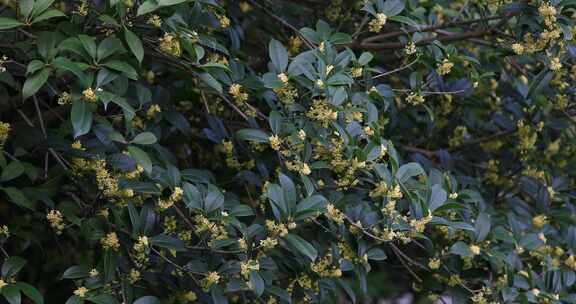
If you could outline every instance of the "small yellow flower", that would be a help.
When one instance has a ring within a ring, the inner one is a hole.
[[[80,287],[74,291],[74,295],[75,295],[81,298],[84,298],[89,290],[85,287],[83,286],[81,287]]]
[[[223,28],[228,28],[230,25],[230,20],[227,16],[223,15],[219,15],[217,16],[220,26]]]
[[[429,268],[434,270],[439,269],[441,263],[440,259],[436,258],[433,258],[429,260],[428,266]]]
[[[162,22],[161,18],[157,15],[153,15],[147,20],[147,24],[149,24],[157,28],[160,28],[162,26]]]
[[[273,135],[269,137],[268,140],[272,149],[276,151],[280,150],[282,143],[281,137],[280,139],[278,135]]]
[[[98,101],[98,97],[97,96],[92,88],[86,88],[82,93],[82,99],[87,102],[94,103]]]
[[[515,54],[516,53],[518,55],[522,55],[524,53],[525,49],[523,45],[519,43],[513,43],[511,47]]]
[[[111,232],[101,239],[101,244],[104,249],[110,249],[115,251],[119,250],[120,246],[119,240],[115,232]]]
[[[298,132],[298,138],[303,141],[305,140],[307,135],[305,131],[302,129],[301,128]]]
[[[8,285],[4,280],[0,279],[0,290],[4,287]]]
[[[469,247],[471,252],[472,252],[473,255],[479,255],[481,251],[481,248],[477,245],[470,245]]]
[[[289,80],[288,76],[284,73],[281,73],[277,75],[278,79],[284,84],[286,84],[290,81]]]
[[[537,228],[541,228],[548,223],[548,219],[546,215],[539,215],[534,217],[533,216],[532,222],[533,226]]]
[[[89,276],[93,278],[93,277],[97,277],[99,275],[99,271],[96,269],[94,268],[90,270],[89,275]]]
[[[59,97],[57,102],[60,106],[61,105],[71,104],[72,100],[72,99],[71,95],[67,92],[63,92]]]
[[[442,62],[437,65],[437,71],[439,75],[446,75],[450,73],[454,65],[453,63],[448,60],[450,59],[445,58]]]
[[[215,284],[218,284],[220,280],[220,277],[218,273],[216,272],[209,272],[207,276],[202,280],[201,285],[202,283],[202,288],[206,291],[208,291],[211,286]]]
[[[157,104],[152,104],[148,109],[146,114],[148,119],[154,119],[156,116],[156,114],[162,112],[162,111],[159,105]]]
[[[387,19],[387,17],[386,15],[382,13],[378,13],[369,23],[369,30],[372,32],[380,32],[382,28],[386,23]]]

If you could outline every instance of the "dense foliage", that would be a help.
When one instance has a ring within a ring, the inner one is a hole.
[[[576,141],[575,66],[576,1],[432,0],[301,1],[131,0],[0,0],[0,248],[1,260],[0,293],[8,303],[259,303],[362,302],[411,292],[421,304],[451,298],[454,303],[576,303]]]

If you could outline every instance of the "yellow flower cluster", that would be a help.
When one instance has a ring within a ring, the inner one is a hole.
[[[277,135],[273,135],[268,138],[268,139],[271,148],[276,151],[279,151],[281,147],[282,143],[282,139]]]
[[[290,55],[293,55],[299,52],[300,49],[303,42],[301,38],[298,36],[291,36],[289,42],[289,46],[288,51]]]
[[[119,239],[118,238],[116,233],[115,232],[111,232],[105,236],[100,240],[100,242],[103,248],[107,250],[111,250],[118,251],[120,247]]]
[[[216,272],[209,272],[206,276],[201,282],[201,285],[204,291],[208,291],[211,286],[219,283],[220,279],[220,275]]]
[[[49,222],[50,226],[55,230],[57,235],[61,234],[65,227],[63,219],[63,217],[60,211],[56,210],[51,210],[47,213],[46,217]]]
[[[157,113],[161,113],[162,111],[159,105],[157,104],[152,104],[148,109],[146,113],[147,118],[152,120],[153,119],[155,118]]]
[[[89,290],[86,287],[82,286],[81,286],[74,291],[74,295],[78,297],[82,298],[86,297],[86,293],[87,294]]]
[[[3,225],[1,226],[0,227],[0,236],[2,236],[8,238],[10,236],[10,232],[8,226],[4,225]]]
[[[292,162],[294,161],[286,161],[285,164],[288,170],[292,171],[297,172],[303,175],[307,175],[311,174],[311,170],[308,164],[298,161]]]
[[[137,282],[141,279],[141,274],[138,270],[134,269],[131,269],[129,273],[129,282],[133,284]]]
[[[268,237],[265,239],[260,241],[260,245],[264,250],[268,250],[272,249],[277,246],[278,242],[278,240],[272,237]]]
[[[227,16],[223,15],[217,15],[218,20],[221,27],[224,28],[228,28],[230,25],[230,20]]]
[[[57,103],[60,105],[64,105],[71,104],[72,102],[72,98],[71,94],[67,92],[62,92],[58,98]]]
[[[89,87],[82,92],[82,100],[83,100],[90,103],[94,103],[98,101],[98,97],[95,93],[93,89]]]
[[[244,112],[249,116],[254,117],[256,116],[256,112],[254,108],[250,106],[247,102],[249,98],[249,94],[245,92],[244,93],[243,87],[239,84],[235,83],[230,86],[230,87],[228,91],[229,93],[233,98],[237,106]]]
[[[458,126],[454,129],[452,137],[449,138],[449,146],[452,147],[460,146],[469,135],[466,126]]]
[[[439,75],[446,75],[450,73],[454,65],[448,58],[444,58],[442,62],[437,64],[437,68],[436,70]]]
[[[296,98],[298,98],[298,92],[296,88],[286,81],[282,86],[278,88],[274,88],[273,91],[276,95],[279,101],[287,105],[293,104]],[[280,74],[283,75],[285,74]]]
[[[159,46],[161,51],[169,55],[171,55],[175,57],[180,57],[182,52],[181,51],[181,47],[180,43],[176,37],[172,34],[168,33],[164,33],[163,37],[159,39],[160,44]]]
[[[411,219],[409,223],[409,224],[416,232],[421,233],[425,230],[425,226],[431,221],[433,217],[431,213],[430,213],[425,217],[423,217],[419,219]]]
[[[157,15],[154,14],[149,17],[147,21],[147,24],[151,25],[157,28],[159,28],[162,26],[162,22],[161,18]]]
[[[548,224],[548,219],[546,215],[540,214],[542,215],[540,215],[533,217],[532,222],[533,226],[539,229],[540,227],[541,229],[544,225]]]
[[[89,11],[89,5],[88,1],[84,0],[82,0],[79,5],[74,12],[80,16],[84,17],[88,15]]]
[[[556,22],[556,17],[557,11],[555,7],[553,6],[548,2],[542,2],[539,7],[538,10],[539,15],[543,18],[546,25],[549,28],[554,26]]]
[[[309,111],[306,114],[307,117],[318,122],[325,128],[329,126],[329,124],[337,119],[338,113],[330,108],[326,100],[322,99],[317,99],[313,101],[313,104]]]
[[[194,219],[196,226],[195,233],[200,234],[204,232],[208,232],[210,236],[212,242],[218,240],[228,239],[228,234],[224,226],[213,222],[208,219],[202,215],[197,215]]]
[[[517,123],[518,134],[519,140],[519,148],[522,153],[526,153],[528,151],[533,149],[535,144],[537,140],[537,134],[536,129],[527,124],[526,124],[524,120],[519,120]]]
[[[165,210],[171,207],[177,202],[181,200],[183,195],[183,189],[179,187],[175,187],[175,188],[171,195],[166,199],[159,199],[158,204],[158,208],[159,206],[160,210]]]
[[[380,181],[376,186],[370,193],[369,196],[373,198],[381,197],[385,196],[392,200],[396,200],[402,198],[402,193],[399,185],[393,186],[389,185],[385,182],[384,181]]]
[[[441,263],[440,259],[436,258],[431,258],[428,263],[428,267],[433,270],[439,269]]]
[[[250,272],[254,271],[258,271],[260,270],[260,266],[258,261],[256,260],[249,260],[241,262],[240,266],[241,270],[241,275],[246,279],[248,279]]]
[[[240,170],[243,168],[250,169],[254,167],[255,163],[256,162],[252,159],[251,159],[243,163],[238,160],[234,153],[234,146],[232,142],[224,140],[222,143],[222,148],[224,153],[226,157],[226,163],[228,167],[238,170]]]
[[[272,237],[283,237],[287,235],[288,233],[288,228],[286,224],[280,223],[276,223],[272,220],[266,220],[266,227],[269,233]]]
[[[148,237],[144,236],[139,236],[137,242],[133,245],[133,249],[135,253],[134,257],[134,261],[135,259],[137,265],[140,266],[147,261],[146,251],[148,247],[149,243]]]
[[[571,269],[575,271],[576,271],[576,257],[574,255],[570,255],[564,262],[565,265]]]
[[[11,127],[9,123],[1,122],[0,120],[0,148],[2,148],[6,142],[9,136],[10,130],[11,132]]]
[[[311,270],[321,277],[333,277],[337,278],[342,276],[342,272],[338,265],[333,265],[333,258],[331,254],[328,254],[322,258],[311,264]]]
[[[98,188],[106,198],[114,200],[118,203],[123,203],[124,199],[133,197],[135,192],[131,189],[120,189],[118,183],[118,177],[108,171],[106,161],[102,159],[97,159],[87,160],[78,158],[73,160],[73,166],[74,172],[81,174],[85,172],[93,171],[96,176],[96,180]]]
[[[333,221],[337,223],[343,223],[345,218],[344,214],[333,205],[334,204],[329,203],[326,207],[326,217]]]
[[[382,27],[386,24],[387,18],[387,16],[383,13],[379,13],[369,22],[368,27],[369,25],[369,30],[376,33],[381,31]]]
[[[425,102],[425,100],[424,96],[423,96],[418,93],[414,92],[410,92],[406,98],[406,102],[409,104],[413,105],[417,105],[421,104]]]
[[[407,55],[411,55],[417,52],[417,48],[415,43],[412,41],[411,41],[405,46],[404,51],[406,54]]]

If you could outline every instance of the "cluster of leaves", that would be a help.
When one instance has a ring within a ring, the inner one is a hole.
[[[37,303],[241,303],[258,301],[269,303],[359,301],[411,291],[423,303],[450,296],[455,303],[576,303],[576,208],[576,111],[571,83],[576,78],[574,37],[576,1],[417,1],[413,0],[317,1],[112,0],[100,1],[9,0],[0,2],[0,196],[5,202],[0,209],[0,248],[3,255],[0,294],[11,304],[27,301]]]

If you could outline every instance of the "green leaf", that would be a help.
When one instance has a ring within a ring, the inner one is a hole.
[[[476,240],[476,242],[482,242],[486,237],[490,231],[491,225],[491,220],[490,215],[485,212],[483,212],[478,215],[478,217],[475,222]]]
[[[111,37],[109,37],[100,42],[100,43],[97,50],[97,57],[98,61],[100,61],[114,54],[119,53],[123,53],[125,50],[122,44],[119,39]]]
[[[221,94],[223,93],[223,89],[221,84],[210,74],[206,72],[202,72],[204,73],[199,73],[198,76],[202,81],[217,92]]]
[[[24,84],[22,89],[22,93],[23,99],[26,99],[38,92],[38,91],[44,84],[48,79],[52,71],[48,68],[44,68],[32,76],[27,78]]]
[[[135,136],[131,143],[135,144],[144,145],[149,145],[153,144],[157,142],[157,138],[156,137],[153,133],[149,132],[144,132]]]
[[[224,196],[220,190],[216,187],[210,184],[208,189],[209,191],[205,199],[204,208],[207,213],[209,213],[215,210],[219,209],[223,206],[225,197]]]
[[[262,143],[268,142],[269,135],[263,131],[259,129],[242,129],[236,132],[236,137],[241,140],[245,140],[257,142]]]
[[[78,265],[70,267],[63,273],[62,278],[65,279],[77,279],[84,278],[89,276],[89,271],[90,271],[89,267],[82,265]]]
[[[405,183],[409,178],[420,175],[425,174],[425,172],[423,168],[422,168],[420,164],[413,162],[409,163],[408,163],[401,166],[396,173],[396,177],[400,183]]]
[[[4,30],[13,28],[24,25],[23,23],[11,18],[1,17],[0,18],[0,30]]]
[[[34,0],[20,0],[19,3],[20,14],[24,17],[27,18],[29,17],[34,7]]]
[[[7,259],[6,260],[2,266],[1,272],[3,278],[9,278],[14,276],[26,265],[27,261],[22,258],[16,256],[12,256]]]
[[[185,251],[186,249],[185,245],[183,241],[177,238],[172,237],[164,234],[160,234],[150,238],[150,244],[156,246],[169,249],[174,249],[177,251]]]
[[[33,9],[31,15],[34,18],[46,11],[53,3],[56,0],[36,0],[33,6]]]
[[[278,73],[284,72],[288,64],[288,53],[286,49],[278,40],[272,39],[269,44],[269,55],[273,65]]]
[[[74,132],[74,138],[81,136],[88,133],[91,128],[93,119],[92,117],[92,113],[89,107],[88,103],[81,100],[78,100],[73,103],[71,111],[71,120]]]
[[[46,11],[41,14],[33,19],[32,22],[32,23],[36,23],[53,18],[60,17],[66,17],[66,15],[60,11],[55,9],[51,9],[51,10]]]
[[[460,241],[456,243],[450,248],[450,253],[458,255],[464,257],[469,257],[473,256],[473,254],[469,246],[465,243]]]
[[[114,296],[107,294],[101,294],[96,296],[88,298],[87,299],[88,301],[97,304],[117,304],[118,302]]]
[[[306,198],[299,202],[297,206],[296,214],[296,218],[299,220],[303,219],[323,210],[326,205],[327,201],[325,197],[321,195],[316,194]]]
[[[23,192],[16,188],[11,187],[8,187],[4,188],[0,188],[9,198],[11,202],[12,202],[19,206],[30,209],[30,210],[34,211],[35,205],[35,203],[29,200],[23,193]]]
[[[153,296],[144,296],[137,299],[132,303],[135,304],[161,304],[160,300],[157,298]]]
[[[164,6],[169,6],[178,4],[183,3],[189,0],[157,0],[159,4],[159,5]]]
[[[21,294],[19,289],[14,285],[9,285],[2,288],[1,291],[2,294],[5,298],[10,304],[20,304],[21,302]]]
[[[57,57],[53,62],[54,66],[58,69],[68,71],[74,74],[80,81],[80,82],[83,87],[87,87],[89,86],[89,82],[87,77],[83,72],[79,65],[64,57]]]
[[[95,41],[95,39],[86,35],[79,35],[78,38],[80,41],[84,49],[91,58],[96,59],[97,53],[97,47]]]
[[[42,294],[33,286],[27,283],[22,282],[18,282],[14,284],[16,285],[16,287],[22,291],[25,295],[35,303],[38,304],[43,304],[44,302]]]
[[[34,74],[35,72],[39,70],[45,66],[45,63],[39,60],[35,59],[36,60],[32,60],[27,66],[26,75]]]
[[[265,288],[265,283],[263,279],[259,273],[253,271],[249,273],[249,279],[252,285],[252,289],[259,298],[263,293]]]
[[[117,60],[113,60],[105,63],[103,65],[109,68],[123,73],[124,75],[133,80],[138,80],[138,74],[134,68],[132,66],[125,62]]]
[[[1,180],[4,181],[8,181],[15,178],[19,177],[24,171],[24,167],[20,161],[13,161],[7,166],[6,166],[2,172],[1,176]]]
[[[135,35],[131,30],[125,29],[124,32],[125,38],[130,50],[134,55],[140,63],[141,63],[144,57],[144,51],[142,43],[139,37]]]
[[[135,146],[128,146],[127,148],[130,155],[147,173],[151,173],[152,169],[152,163],[150,158],[146,152]]]
[[[152,12],[157,9],[161,7],[160,6],[155,0],[147,0],[140,5],[137,10],[137,16],[139,16]]]
[[[311,261],[315,261],[318,255],[317,250],[307,241],[303,239],[299,236],[294,234],[289,234],[284,237],[284,238],[288,243],[296,249],[298,250],[298,252],[304,255],[310,259]]]
[[[432,186],[430,199],[428,205],[428,207],[430,211],[434,211],[445,203],[447,199],[447,193],[442,187],[440,184],[435,184],[437,185]]]
[[[373,55],[369,52],[363,52],[358,60],[358,63],[362,66],[366,65],[367,64],[373,59]]]
[[[404,9],[405,5],[404,0],[386,0],[383,7],[382,11],[386,16],[390,17],[395,16],[401,13]]]

